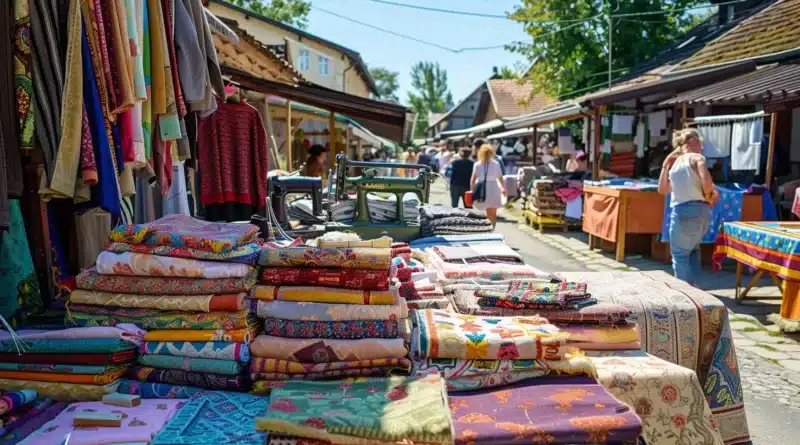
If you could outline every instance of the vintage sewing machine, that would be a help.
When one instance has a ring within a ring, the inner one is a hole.
[[[401,164],[378,162],[351,161],[343,154],[339,154],[336,159],[336,169],[330,193],[332,207],[343,201],[353,199],[350,194],[355,193],[356,206],[353,219],[345,222],[330,222],[326,224],[326,231],[351,231],[357,233],[364,239],[376,238],[385,233],[396,241],[409,241],[420,237],[420,229],[418,220],[404,220],[403,197],[409,193],[416,195],[420,205],[428,203],[431,184],[435,177],[432,173],[430,166],[417,164]],[[367,195],[372,194],[393,195],[396,199],[395,203],[396,217],[394,221],[388,222],[374,221],[370,214]],[[378,175],[376,169],[411,169],[418,172],[415,177],[398,177]],[[362,172],[360,176],[349,176],[351,168],[360,168]]]
[[[293,236],[314,237],[324,233],[327,215],[323,208],[323,200],[322,179],[318,177],[296,176],[274,176],[269,178],[268,187],[268,194],[275,217],[283,230]],[[306,211],[300,211],[296,208],[294,212],[290,212],[290,207],[297,199],[308,199],[311,203],[310,213]]]

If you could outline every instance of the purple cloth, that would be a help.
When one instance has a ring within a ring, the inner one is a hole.
[[[1,437],[3,445],[15,445],[36,431],[46,423],[53,419],[57,416],[67,407],[68,403],[64,402],[57,402],[38,414],[28,420],[15,429],[10,431]]]
[[[641,420],[628,406],[614,398],[594,378],[557,376],[539,378],[528,382],[507,387],[450,394],[449,402],[454,424],[457,445],[508,445],[524,443],[571,444],[590,444],[601,443],[616,444],[635,443],[642,430]]]

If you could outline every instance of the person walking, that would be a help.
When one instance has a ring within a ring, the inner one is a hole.
[[[473,193],[474,207],[480,210],[484,210],[489,220],[496,226],[497,213],[497,209],[503,206],[503,197],[508,195],[503,182],[503,173],[500,164],[495,158],[495,150],[490,144],[485,144],[478,150],[478,161],[474,166],[470,184],[471,190],[475,190],[475,184],[479,181],[484,181],[485,195],[482,201],[477,200]]]
[[[674,151],[668,155],[663,164],[658,185],[658,192],[665,195],[670,192],[670,221],[669,234],[674,276],[696,287],[701,267],[701,255],[699,246],[709,226],[711,215],[711,209],[719,198],[719,193],[716,189],[702,153],[702,138],[695,129],[687,129],[675,132],[673,139]]]
[[[450,184],[451,206],[456,209],[459,205],[459,200],[463,200],[465,193],[470,190],[470,184],[474,162],[471,158],[472,150],[468,147],[462,147],[459,158],[450,163]],[[466,200],[465,205],[466,208]]]

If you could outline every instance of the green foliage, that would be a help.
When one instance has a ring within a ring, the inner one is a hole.
[[[377,95],[379,99],[388,100],[399,102],[399,98],[396,94],[399,87],[398,79],[399,73],[381,67],[369,68],[370,74],[375,82],[378,91]]]
[[[520,77],[517,71],[513,68],[507,66],[503,66],[497,74],[500,79],[519,79]]]
[[[415,137],[422,135],[428,124],[428,112],[438,113],[445,112],[453,103],[452,95],[447,85],[448,81],[447,72],[436,63],[430,62],[418,62],[412,66],[411,77],[411,84],[413,91],[408,93],[408,101],[418,115],[416,132]]]
[[[311,2],[304,0],[228,0],[233,4],[249,10],[255,13],[299,28],[304,29],[308,26],[308,17],[311,7]]]
[[[533,82],[547,93],[556,97],[595,86],[599,89],[607,78],[608,64],[608,13],[623,14],[679,9],[700,4],[701,0],[616,0],[611,2],[600,0],[521,0],[521,5],[510,14],[511,18],[523,24],[526,32],[533,37],[533,42],[522,42],[508,46],[510,50],[526,56],[530,61],[536,61],[529,74]],[[662,14],[613,18],[613,77],[618,77],[622,71],[645,61],[660,51],[694,24],[696,17],[680,10]],[[541,23],[544,21],[559,21],[559,23]],[[590,19],[582,22],[578,19]]]

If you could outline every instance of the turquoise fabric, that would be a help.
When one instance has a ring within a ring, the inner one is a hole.
[[[156,368],[175,369],[218,374],[237,375],[241,373],[242,369],[242,365],[236,361],[226,360],[220,360],[197,358],[190,358],[174,356],[145,354],[139,357],[139,364]]]
[[[138,395],[145,399],[187,399],[206,390],[201,388],[159,383],[143,382],[135,380],[125,379],[121,379],[117,391],[118,393],[134,395]]]
[[[32,353],[104,353],[117,352],[136,348],[135,344],[116,338],[108,338],[106,339],[28,339],[24,340],[25,348],[23,352]],[[17,352],[17,347],[12,340],[0,341],[0,352]]]
[[[0,362],[0,370],[7,371],[21,371],[36,372],[59,373],[77,374],[96,375],[100,375],[114,372],[122,368],[121,366],[104,366],[80,365],[37,364]]]
[[[0,290],[0,314],[10,321],[22,311],[22,315],[37,313],[44,308],[27,238],[19,200],[15,199],[8,199],[10,219],[9,230],[0,237]]]

